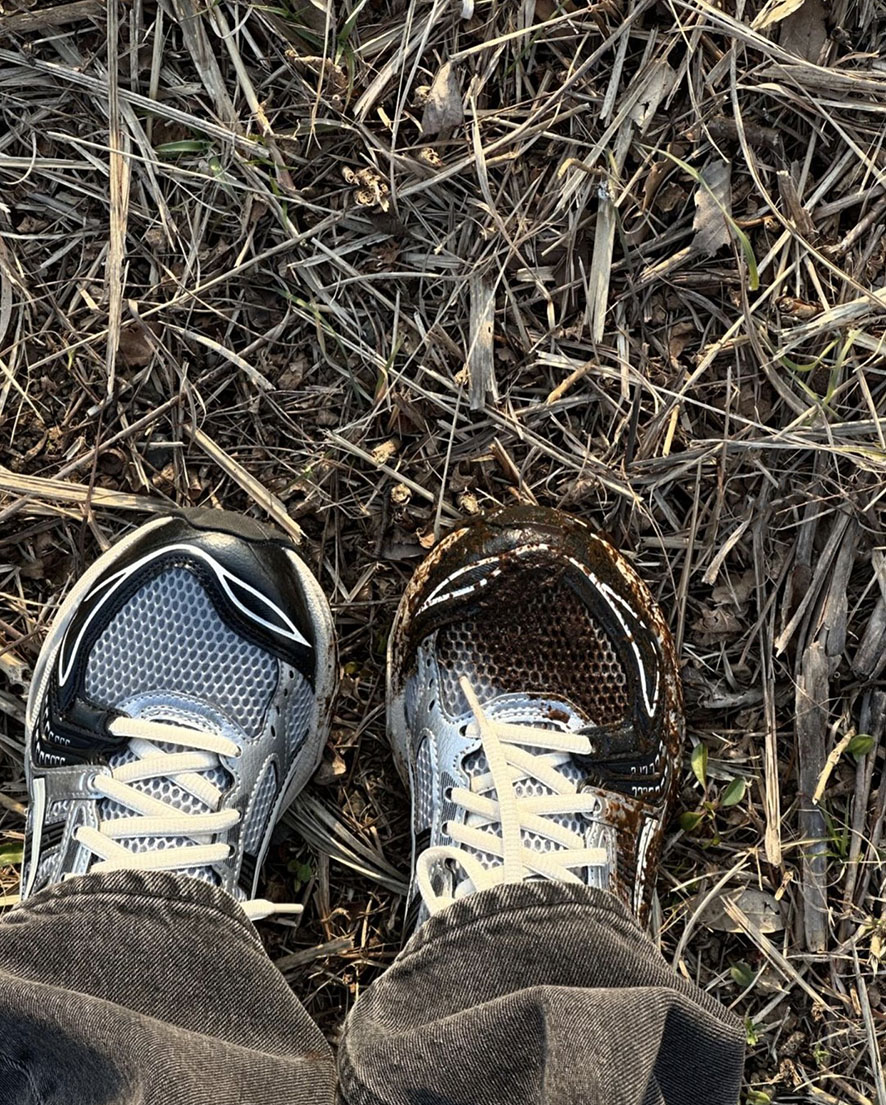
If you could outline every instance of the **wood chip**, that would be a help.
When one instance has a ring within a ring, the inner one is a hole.
[[[470,309],[469,344],[466,361],[470,384],[470,409],[483,410],[490,395],[494,402],[498,397],[494,360],[493,336],[495,299],[493,285],[476,270],[471,275],[469,283]]]
[[[829,687],[827,658],[822,643],[814,640],[805,650],[797,680],[795,727],[799,769],[801,854],[802,859],[803,924],[807,950],[816,953],[825,950],[828,944],[827,881],[827,826],[821,810],[812,800],[817,783],[826,761],[827,708]]]
[[[28,12],[21,12],[13,14],[4,14],[0,22],[0,39],[8,36],[44,30],[53,27],[62,26],[97,18],[104,14],[105,6],[100,0],[75,0],[75,2],[57,5]]]
[[[0,490],[54,503],[109,508],[159,514],[168,513],[171,508],[170,502],[96,486],[92,487],[49,478],[22,475],[11,472],[0,464]],[[27,503],[22,509],[27,511]]]

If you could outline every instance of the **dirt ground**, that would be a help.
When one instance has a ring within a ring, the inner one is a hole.
[[[0,894],[15,901],[26,795],[22,771],[23,695],[46,628],[68,587],[93,557],[130,528],[174,504],[220,506],[275,521],[297,539],[331,599],[340,632],[343,678],[331,743],[319,775],[280,831],[267,870],[268,894],[305,901],[301,925],[264,925],[268,949],[332,1041],[346,1009],[397,951],[409,846],[407,804],[384,735],[384,646],[396,602],[417,561],[456,521],[497,503],[536,502],[573,510],[611,536],[653,586],[679,641],[688,711],[686,770],[660,880],[655,926],[668,961],[746,1018],[748,1102],[885,1103],[886,1021],[884,883],[886,584],[883,531],[886,296],[886,8],[876,0],[608,0],[583,6],[571,0],[280,0],[275,7],[188,0],[81,0],[56,6],[0,0]]]

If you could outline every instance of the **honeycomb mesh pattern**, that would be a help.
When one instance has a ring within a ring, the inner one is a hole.
[[[111,620],[91,649],[86,672],[86,693],[96,704],[112,708],[139,694],[161,691],[180,694],[212,703],[253,739],[261,733],[266,707],[277,683],[278,663],[273,656],[239,636],[223,622],[196,577],[186,568],[172,568],[145,584]]]
[[[257,855],[268,823],[268,819],[277,793],[277,771],[272,763],[264,774],[258,786],[249,817],[249,821],[244,834],[244,850],[252,855]]]
[[[629,704],[626,674],[607,636],[601,629],[577,594],[570,588],[544,586],[545,576],[534,580],[521,576],[519,590],[515,585],[505,594],[496,594],[494,603],[438,631],[436,643],[444,705],[453,717],[468,709],[457,680],[466,674],[482,703],[504,693],[556,693],[574,702],[596,726],[621,723],[628,711]]]
[[[283,707],[287,712],[285,731],[289,754],[294,757],[306,739],[313,714],[314,700],[314,693],[310,684],[303,674],[286,665],[284,669],[283,700]]]
[[[416,795],[415,812],[415,828],[416,834],[431,826],[433,821],[434,797],[434,772],[432,741],[426,738],[422,743],[417,756],[414,770],[415,774],[415,791]]]

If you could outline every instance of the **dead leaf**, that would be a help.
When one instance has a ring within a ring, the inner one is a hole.
[[[313,784],[324,786],[337,785],[347,773],[347,764],[337,750],[327,750],[323,759],[312,780]]]
[[[783,930],[784,926],[778,903],[773,895],[753,887],[747,887],[738,892],[728,890],[706,907],[701,916],[702,923],[708,928],[716,931],[735,932],[743,930],[728,916],[723,903],[727,900],[735,903],[746,917],[763,933],[769,934]]]
[[[784,50],[801,58],[817,63],[829,36],[827,26],[827,11],[822,0],[805,0],[801,9],[791,13],[780,26],[779,43]]]
[[[8,679],[10,683],[22,686],[26,685],[29,666],[24,660],[18,657],[0,637],[0,672]]]
[[[666,182],[657,192],[655,198],[655,209],[664,214],[668,214],[687,200],[687,192],[682,185],[676,182]]]
[[[753,570],[746,570],[738,579],[731,577],[725,582],[717,585],[713,588],[711,596],[715,603],[742,605],[748,601],[755,588],[755,575]]]
[[[319,57],[299,54],[297,50],[289,48],[286,52],[287,57],[298,71],[309,76],[314,76],[323,81],[329,91],[341,94],[347,91],[348,85],[348,79],[346,73],[329,58]]]
[[[692,243],[693,250],[710,255],[731,242],[731,232],[725,216],[731,216],[731,164],[724,160],[712,161],[701,173],[702,180],[697,185],[694,196],[696,211],[693,223],[695,233]]]
[[[418,154],[418,159],[434,168],[440,168],[443,163],[439,153],[431,147],[424,147]]]
[[[565,13],[573,13],[578,9],[578,5],[572,0],[565,0],[565,3],[553,0],[535,0],[533,23],[542,23],[546,22],[557,15]]]
[[[674,367],[678,367],[679,358],[687,345],[696,334],[696,324],[690,320],[675,323],[670,332],[668,339],[668,352],[670,362]]]
[[[732,612],[723,607],[712,609],[706,606],[702,606],[701,617],[694,622],[692,628],[699,633],[700,639],[705,643],[715,643],[722,638],[734,635],[740,632],[742,628],[742,624]]]
[[[136,323],[127,325],[122,328],[120,333],[118,351],[120,357],[125,365],[132,368],[146,367],[152,360],[154,350],[148,336],[144,325]]]
[[[384,211],[388,210],[390,203],[389,197],[390,191],[389,186],[378,171],[373,168],[365,167],[355,171],[346,166],[342,170],[342,175],[347,183],[357,186],[354,196],[355,200],[359,205],[371,207],[377,205]]]
[[[283,370],[277,380],[276,386],[279,390],[288,391],[295,391],[299,389],[303,381],[308,366],[307,359],[302,356],[298,356]]]
[[[444,129],[460,125],[464,118],[463,101],[457,77],[451,62],[446,62],[438,72],[429,91],[422,118],[422,135],[427,137],[438,133]]]
[[[631,112],[631,117],[637,127],[640,134],[644,133],[655,114],[661,102],[673,89],[677,76],[676,70],[666,61],[660,61],[652,71],[638,100]]]

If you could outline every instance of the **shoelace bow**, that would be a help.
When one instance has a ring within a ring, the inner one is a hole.
[[[92,791],[136,812],[136,816],[105,820],[97,828],[81,825],[75,832],[75,839],[100,859],[90,869],[96,872],[120,870],[178,871],[221,863],[231,856],[231,846],[223,842],[211,843],[211,838],[235,826],[240,820],[240,811],[219,809],[223,796],[221,790],[201,773],[218,766],[220,757],[239,757],[241,748],[231,739],[173,723],[119,716],[107,725],[113,735],[126,738],[136,760],[110,768],[110,774],[96,773],[92,782]],[[167,778],[208,806],[211,812],[189,814],[134,787],[133,783],[157,777]],[[204,838],[206,842],[136,853],[118,841],[142,836]],[[301,905],[255,899],[240,903],[249,918],[255,921],[276,913],[301,913]],[[184,748],[182,752],[167,752],[157,746],[159,742]]]
[[[574,783],[557,770],[572,754],[589,754],[593,748],[587,735],[499,721],[486,715],[469,681],[463,676],[459,682],[474,718],[474,732],[479,736],[488,766],[487,772],[470,780],[469,788],[453,787],[449,798],[457,805],[486,824],[500,824],[500,838],[475,825],[448,822],[443,830],[455,843],[428,848],[418,857],[416,871],[418,889],[431,915],[468,893],[507,883],[520,882],[532,875],[579,885],[583,880],[571,869],[579,867],[605,867],[609,859],[604,848],[586,848],[583,837],[551,820],[552,815],[590,814],[597,809],[597,797],[579,792]],[[465,872],[452,895],[437,892],[431,883],[434,866],[449,859]],[[513,783],[528,777],[538,780],[554,793],[541,796],[516,796]],[[554,841],[560,848],[550,852],[537,852],[526,847],[521,836],[525,830]],[[494,855],[502,862],[488,869],[470,850]],[[529,746],[546,752],[529,752]],[[494,790],[496,798],[486,796]]]

